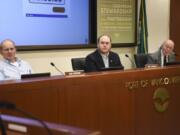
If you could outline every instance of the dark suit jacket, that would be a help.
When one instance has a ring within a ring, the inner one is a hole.
[[[85,72],[88,72],[99,71],[103,68],[105,68],[105,66],[101,55],[97,49],[96,51],[95,51],[87,56],[85,62]],[[123,65],[122,65],[119,57],[118,54],[111,51],[110,50],[109,57],[109,67],[119,67],[119,69],[123,69],[124,68]]]

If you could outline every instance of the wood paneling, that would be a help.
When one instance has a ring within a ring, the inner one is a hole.
[[[19,107],[39,117],[44,120],[54,122],[75,126],[88,129],[95,131],[100,131],[105,135],[145,135],[157,135],[161,134],[166,135],[180,135],[180,129],[178,126],[180,125],[180,103],[180,79],[175,81],[177,83],[164,84],[163,82],[164,78],[168,78],[175,77],[180,78],[180,66],[174,67],[151,69],[140,69],[121,71],[117,71],[94,73],[72,76],[59,77],[59,76],[47,78],[22,80],[11,82],[0,82],[0,99],[10,101],[14,103]],[[153,92],[160,87],[166,88],[170,95],[170,104],[167,111],[163,113],[158,113],[154,108]],[[157,78],[158,85],[153,86],[151,81]],[[135,87],[132,90],[128,89],[128,82],[131,82],[132,87]],[[144,85],[143,82],[147,82],[147,85]]]
[[[175,45],[175,51],[177,55],[177,60],[180,60],[180,25],[179,27],[180,23],[180,1],[178,0],[170,0],[170,37],[173,41],[174,39]]]

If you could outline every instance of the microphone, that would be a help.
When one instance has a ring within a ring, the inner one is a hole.
[[[3,101],[1,101],[0,104],[0,108],[9,109],[15,109],[15,105],[11,103]],[[1,116],[0,114],[0,123],[1,131],[2,135],[7,135],[5,127]]]
[[[52,67],[53,66],[61,75],[64,75],[64,73],[58,68],[56,66],[53,62],[50,63]]]
[[[0,123],[1,135],[7,135],[5,127],[2,119],[2,118],[0,113]]]
[[[4,101],[0,101],[0,108],[9,109],[15,109],[17,107],[15,105],[9,102]]]
[[[1,108],[4,109],[14,110],[21,113],[26,116],[28,116],[28,117],[37,121],[46,129],[48,134],[51,135],[52,135],[52,133],[48,127],[45,122],[44,122],[38,118],[37,118],[31,114],[26,112],[23,110],[17,107],[16,106],[15,104],[5,101],[0,101],[0,110]],[[0,123],[2,130],[2,132],[5,132],[1,135],[6,135],[5,126],[4,128],[3,123],[1,117],[0,118],[1,123]]]
[[[130,61],[132,63],[133,67],[136,67],[136,65],[134,61],[130,58],[128,54],[125,54],[125,58],[126,56]]]

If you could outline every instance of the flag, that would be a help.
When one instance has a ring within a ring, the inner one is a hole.
[[[141,2],[139,14],[139,26],[138,33],[139,31],[138,38],[138,47],[137,52],[140,53],[146,53],[144,54],[148,53],[148,30],[147,23],[146,8],[146,3],[145,1],[147,0],[141,0]]]

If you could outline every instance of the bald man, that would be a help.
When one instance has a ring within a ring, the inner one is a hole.
[[[3,41],[2,41],[0,45],[0,52],[3,57],[3,59],[0,63],[0,80],[7,80],[20,79],[22,74],[28,74],[32,73],[32,69],[30,65],[26,62],[16,57],[16,49],[15,44],[12,40],[8,39],[7,39]]]
[[[174,44],[175,45],[173,41],[168,39],[169,40],[167,40],[163,43],[159,49],[159,50],[154,53],[149,54],[148,60],[148,64],[158,64],[162,66],[164,66],[167,62],[171,62],[175,61],[175,53],[173,52],[174,48]]]

